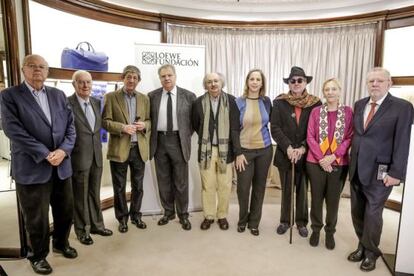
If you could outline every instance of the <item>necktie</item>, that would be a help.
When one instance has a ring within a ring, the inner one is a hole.
[[[167,131],[173,131],[173,122],[172,107],[172,103],[171,92],[168,92],[167,95],[168,95],[167,108]]]
[[[364,130],[365,130],[372,119],[375,113],[375,109],[377,104],[375,103],[371,103],[371,108],[368,115],[364,125]]]
[[[90,126],[92,130],[94,130],[95,122],[95,118],[90,109],[91,108],[88,108],[89,103],[85,102],[84,104],[85,110],[84,108],[85,115]]]

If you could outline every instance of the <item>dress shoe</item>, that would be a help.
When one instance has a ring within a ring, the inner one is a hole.
[[[44,275],[51,274],[53,270],[49,264],[46,259],[41,259],[41,260],[30,262],[33,269],[35,273]]]
[[[327,249],[332,250],[335,248],[335,241],[334,236],[333,234],[329,234],[327,233],[325,237],[325,245]]]
[[[171,215],[165,215],[159,219],[158,224],[158,225],[162,226],[160,225],[164,225],[167,224],[170,220],[174,220],[175,218],[175,214]]]
[[[181,226],[182,224],[182,229],[187,230],[191,230],[191,224],[189,220],[187,219],[189,218],[181,218],[180,221]]]
[[[246,227],[245,225],[238,225],[237,230],[240,234],[241,233],[245,231]]]
[[[376,260],[375,258],[367,257],[366,258],[365,257],[361,263],[360,268],[363,271],[371,271],[375,269],[376,265]]]
[[[209,229],[212,223],[214,223],[214,219],[208,219],[206,217],[200,226],[201,230],[205,230]]]
[[[319,242],[320,234],[319,232],[313,231],[310,237],[310,238],[309,242],[312,247],[314,247],[318,246]]]
[[[363,260],[364,256],[364,249],[362,247],[358,247],[358,249],[351,253],[350,254],[347,259],[352,262],[359,262]]]
[[[288,223],[280,223],[280,224],[277,228],[276,233],[277,231],[277,234],[281,235],[285,233],[286,233],[286,232],[290,227]]]
[[[113,234],[113,232],[109,229],[103,228],[105,229],[100,229],[95,231],[91,231],[91,234],[95,234],[103,236],[112,236]]]
[[[81,243],[85,245],[92,245],[93,243],[93,239],[89,236],[91,235],[82,235],[78,237],[78,239],[80,242]]]
[[[300,236],[305,238],[308,237],[308,231],[306,227],[304,226],[298,226],[298,231]]]
[[[126,222],[120,222],[118,227],[118,231],[121,233],[126,233],[128,230],[128,226]]]
[[[221,230],[228,230],[229,228],[229,224],[226,218],[221,218],[223,219],[218,219],[218,223]]]
[[[259,229],[257,228],[251,228],[250,231],[252,235],[257,236],[259,235]]]
[[[53,252],[61,254],[66,258],[73,259],[77,257],[78,255],[76,249],[73,249],[75,248],[68,246],[64,246],[66,247],[60,248],[53,247]]]
[[[137,218],[135,219],[131,219],[131,223],[135,225],[136,225],[137,228],[142,229],[146,229],[147,227],[147,226],[144,221],[143,222],[141,218]]]

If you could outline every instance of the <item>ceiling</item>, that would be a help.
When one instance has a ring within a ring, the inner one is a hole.
[[[414,0],[326,0],[220,0],[116,0],[104,0],[104,1],[135,9],[181,16],[210,19],[227,20],[257,21],[270,20],[294,20],[307,19],[328,18],[352,15],[399,8],[414,5]]]

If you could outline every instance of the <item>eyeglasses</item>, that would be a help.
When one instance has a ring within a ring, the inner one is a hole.
[[[300,84],[304,82],[305,82],[305,80],[301,78],[297,79],[291,79],[290,78],[289,83],[293,84],[297,83]]]
[[[24,65],[32,70],[38,69],[43,70],[48,70],[48,66],[44,65],[28,64],[26,64]]]

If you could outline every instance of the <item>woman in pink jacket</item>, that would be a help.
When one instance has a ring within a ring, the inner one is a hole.
[[[349,158],[348,155],[348,150],[351,144],[352,134],[352,109],[340,103],[341,86],[337,79],[332,78],[324,82],[323,87],[323,94],[326,101],[323,105],[313,109],[310,115],[307,132],[307,142],[309,148],[306,165],[311,187],[311,210],[310,214],[312,233],[310,239],[310,245],[316,247],[319,243],[320,230],[323,228],[323,202],[326,201],[325,240],[326,248],[332,250],[335,246],[334,234],[336,229],[340,196],[347,175]]]

